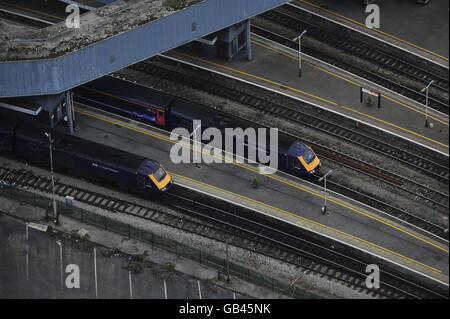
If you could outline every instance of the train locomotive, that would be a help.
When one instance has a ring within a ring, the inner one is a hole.
[[[227,128],[239,128],[245,129],[251,127],[255,128],[255,124],[245,120],[231,116],[203,105],[172,96],[159,91],[110,76],[106,76],[74,89],[74,100],[80,103],[88,105],[144,122],[170,131],[176,128],[182,127],[193,133],[193,120],[202,120],[202,131],[210,127],[218,128],[223,131]],[[302,177],[312,176],[321,168],[321,162],[311,147],[288,135],[280,133],[278,137],[278,169]],[[246,145],[246,155],[248,145]]]
[[[75,172],[84,176],[89,179],[93,177],[128,188],[130,187],[148,193],[158,193],[167,191],[174,182],[165,169],[159,162],[107,146],[62,133],[54,131],[50,133],[52,140],[52,155],[54,165],[70,172]],[[0,120],[0,151],[11,152],[34,162],[49,163],[50,159],[49,141],[45,134],[45,128],[35,123],[16,121],[5,117]]]

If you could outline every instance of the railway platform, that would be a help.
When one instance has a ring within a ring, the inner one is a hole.
[[[298,77],[298,52],[253,35],[252,45],[253,59],[249,62],[244,56],[231,61],[225,61],[188,47],[182,47],[163,53],[163,55],[241,80],[249,82],[312,104],[319,108],[323,108],[378,128],[388,134],[393,134],[447,155],[449,148],[448,119],[447,115],[429,110],[429,119],[433,124],[433,128],[425,128],[425,107],[413,101],[404,99],[398,95],[387,91],[362,79],[328,65],[324,65],[313,58],[303,57],[303,67],[302,78]],[[376,97],[373,107],[360,102],[360,90],[361,86],[374,90],[378,90],[381,94],[381,106],[377,108]]]
[[[77,125],[79,129],[74,131],[77,136],[158,160],[162,163],[173,177],[176,184],[252,209],[261,213],[333,239],[376,256],[383,260],[414,273],[448,286],[448,242],[411,226],[373,209],[337,194],[331,193],[327,196],[329,215],[321,214],[321,208],[324,202],[323,189],[308,182],[279,172],[273,175],[260,175],[257,165],[249,164],[173,164],[169,156],[171,148],[175,142],[169,139],[169,133],[150,126],[78,104],[75,108]],[[258,186],[255,190],[250,184],[254,177],[258,178]]]
[[[310,0],[292,0],[291,4],[350,27],[419,55],[448,67],[449,63],[449,34],[448,1],[432,1],[424,7],[413,0],[409,1],[394,1],[382,0],[377,2],[380,9],[380,29],[368,29],[364,23],[369,13],[365,13],[365,7],[356,1]]]

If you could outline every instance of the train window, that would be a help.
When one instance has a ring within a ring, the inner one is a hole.
[[[162,126],[166,125],[165,124],[164,113],[165,112],[161,110],[157,110],[157,123]]]
[[[182,119],[181,121],[181,125],[186,128],[187,128],[189,132],[192,132],[193,129],[192,122]]]
[[[28,143],[28,150],[35,152],[37,151],[37,145],[34,143]]]
[[[213,120],[217,123],[220,128],[222,128],[231,127],[228,125],[231,120],[232,120],[231,118],[219,115],[220,116],[214,116]]]
[[[294,166],[295,159],[293,157],[289,156],[287,158],[287,167],[289,168],[293,168]]]
[[[303,156],[303,160],[308,164],[310,164],[315,158],[315,157],[314,153],[310,150],[308,150]]]
[[[143,175],[138,175],[138,185],[143,186],[145,183],[145,176]]]

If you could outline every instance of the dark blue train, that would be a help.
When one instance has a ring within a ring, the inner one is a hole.
[[[159,162],[86,140],[57,132],[52,132],[53,160],[55,167],[61,167],[69,171],[84,175],[87,178],[94,177],[126,187],[131,187],[148,192],[154,193],[167,191],[173,182],[171,177]],[[25,122],[15,124],[13,119],[2,118],[0,122],[0,151],[9,151],[33,161],[49,163],[50,157],[49,141],[45,134],[45,129],[37,124]]]
[[[226,114],[205,106],[168,95],[162,92],[144,87],[130,82],[107,76],[74,89],[74,100],[81,103],[103,109],[121,115],[139,120],[168,130],[183,127],[192,133],[194,131],[193,120],[202,120],[202,132],[209,127],[219,128],[223,133],[226,128],[254,128],[257,132],[257,127],[252,123]],[[312,149],[300,141],[285,134],[278,134],[278,169],[301,176],[309,176],[315,173],[321,166],[321,162]],[[246,155],[248,151],[248,145],[244,142]]]

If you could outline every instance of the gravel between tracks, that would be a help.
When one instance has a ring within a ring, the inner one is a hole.
[[[243,104],[228,100],[205,92],[192,89],[187,87],[161,78],[146,76],[138,71],[128,69],[124,69],[113,74],[129,79],[134,79],[140,84],[172,94],[231,114],[236,114],[240,116],[269,127],[277,127],[281,130],[327,146],[333,149],[362,159],[381,168],[394,171],[407,178],[420,181],[424,184],[447,193],[448,191],[443,184],[430,177],[426,176],[400,164],[396,163],[396,167],[392,167],[392,159],[340,140],[327,134],[301,126],[296,123],[281,119],[277,119],[261,113]],[[357,188],[384,200],[415,215],[447,228],[448,224],[448,211],[442,208],[430,208],[422,199],[414,200],[412,195],[406,195],[396,187],[389,186],[369,176],[357,173],[349,169],[341,167],[334,175],[337,181],[353,188],[357,185]],[[336,164],[322,158],[325,167],[336,167]]]
[[[81,203],[75,205],[103,216],[126,223],[138,228],[149,231],[157,235],[175,240],[195,248],[200,249],[217,256],[226,256],[226,245],[222,242],[217,241],[194,234],[186,232],[137,217],[115,213]],[[303,273],[304,269],[296,266],[290,265],[275,259],[239,248],[230,245],[229,250],[230,261],[234,263],[249,267],[267,275],[272,276],[286,282],[290,282],[294,280]],[[298,282],[299,287],[326,298],[371,298],[373,297],[348,287],[346,285],[316,274],[308,272]],[[135,196],[110,189],[68,176],[56,173],[55,177],[58,181],[84,189],[93,191],[159,210],[175,215],[180,216],[180,214],[173,210],[150,201]],[[49,176],[49,172],[39,167],[31,166],[9,158],[0,157],[0,166],[7,164],[7,168],[28,169],[45,176]]]

